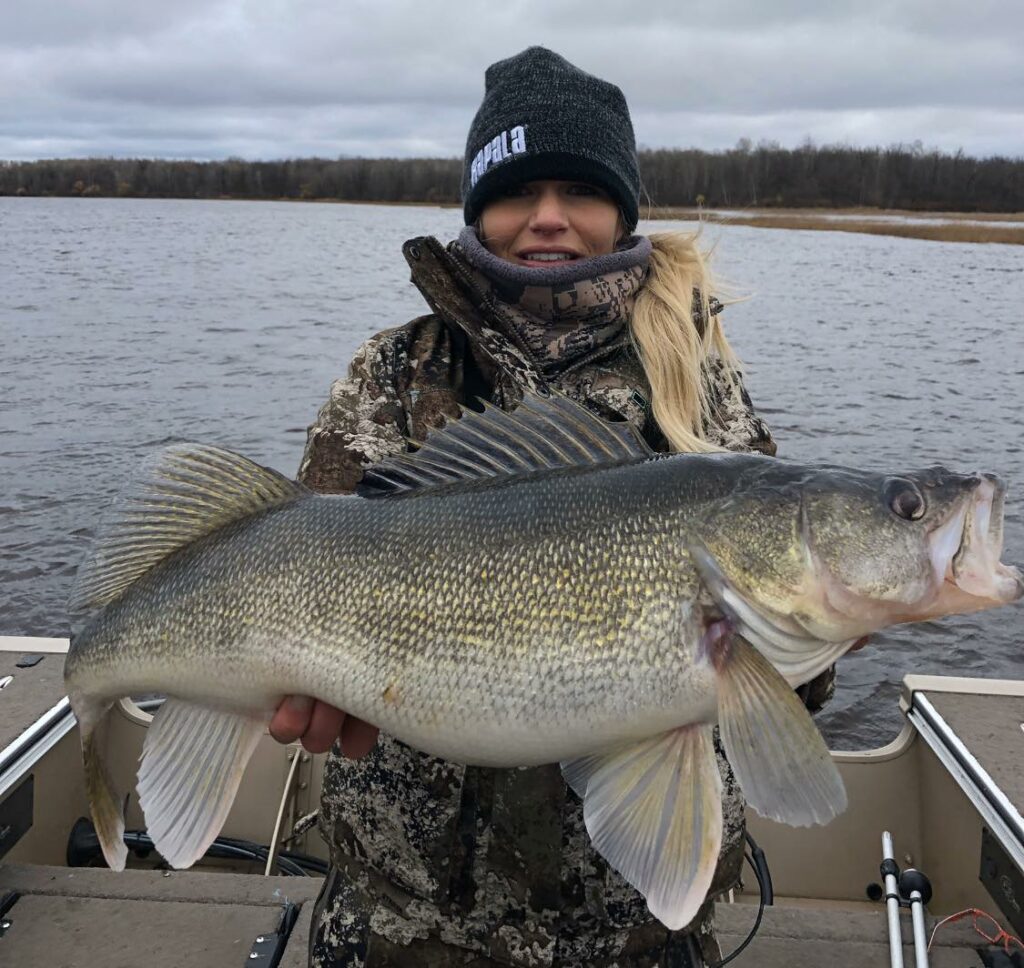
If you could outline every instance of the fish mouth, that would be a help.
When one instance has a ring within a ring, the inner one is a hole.
[[[1024,577],[1018,568],[1002,563],[1005,484],[996,475],[984,473],[963,480],[965,494],[948,516],[926,536],[933,578],[925,577],[922,597],[912,603],[868,599],[843,586],[815,555],[809,524],[803,511],[802,528],[814,595],[828,620],[823,625],[814,619],[814,612],[783,614],[748,596],[723,571],[712,554],[700,544],[691,545],[690,553],[708,591],[734,631],[756,648],[794,687],[807,682],[826,669],[866,635],[890,624],[919,621],[953,614],[965,614],[1004,605],[1024,597]]]
[[[930,552],[938,590],[937,603],[941,610],[974,611],[1009,603],[1024,597],[1024,577],[1018,568],[1002,563],[1005,483],[995,474],[980,474],[974,479],[978,482],[956,513],[930,536]]]

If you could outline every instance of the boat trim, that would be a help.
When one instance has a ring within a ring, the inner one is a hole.
[[[25,730],[0,753],[0,797],[2,797],[22,779],[77,723],[68,698],[64,697]],[[165,699],[161,697],[137,701],[122,699],[120,709],[131,721],[146,726],[152,721],[153,714]]]
[[[76,722],[68,698],[64,697],[46,712],[0,752],[0,798],[19,781],[43,756],[73,728]]]
[[[906,715],[978,811],[982,818],[1002,844],[1019,869],[1024,873],[1024,818],[922,692],[913,692]]]
[[[831,756],[834,762],[842,764],[869,764],[880,763],[896,759],[906,754],[918,735],[916,730],[910,723],[904,722],[898,735],[883,746],[865,750],[830,750]]]
[[[65,654],[69,651],[70,639],[66,638],[7,636],[0,635],[0,652],[38,653],[43,654]]]
[[[946,693],[976,695],[1024,697],[1024,680],[991,679],[953,676],[941,676],[911,673],[904,676],[900,704],[904,711],[909,709],[912,698],[916,693]]]

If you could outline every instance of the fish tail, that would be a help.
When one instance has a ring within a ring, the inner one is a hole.
[[[99,842],[108,866],[114,870],[123,870],[127,859],[127,849],[124,842],[123,798],[117,789],[107,766],[107,735],[113,703],[102,704],[80,703],[74,707],[79,726],[84,768],[86,793]]]
[[[780,673],[745,640],[733,633],[714,645],[712,658],[717,672],[720,736],[746,801],[762,816],[795,826],[825,824],[844,811],[847,805],[846,791],[830,753],[809,712]]]

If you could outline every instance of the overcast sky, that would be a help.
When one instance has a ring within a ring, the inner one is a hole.
[[[551,47],[585,70],[621,85],[629,101],[640,146],[727,148],[743,137],[794,146],[803,142],[884,145],[900,142],[982,155],[1024,156],[1024,3],[1019,0],[723,0],[545,0],[372,0],[0,0],[0,159],[109,155],[177,158],[462,155],[467,127],[481,99],[485,66],[535,43]]]

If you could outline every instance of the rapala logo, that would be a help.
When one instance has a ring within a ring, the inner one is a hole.
[[[471,187],[475,186],[481,176],[492,166],[526,151],[525,127],[520,125],[502,132],[484,146],[474,157],[471,167]]]

